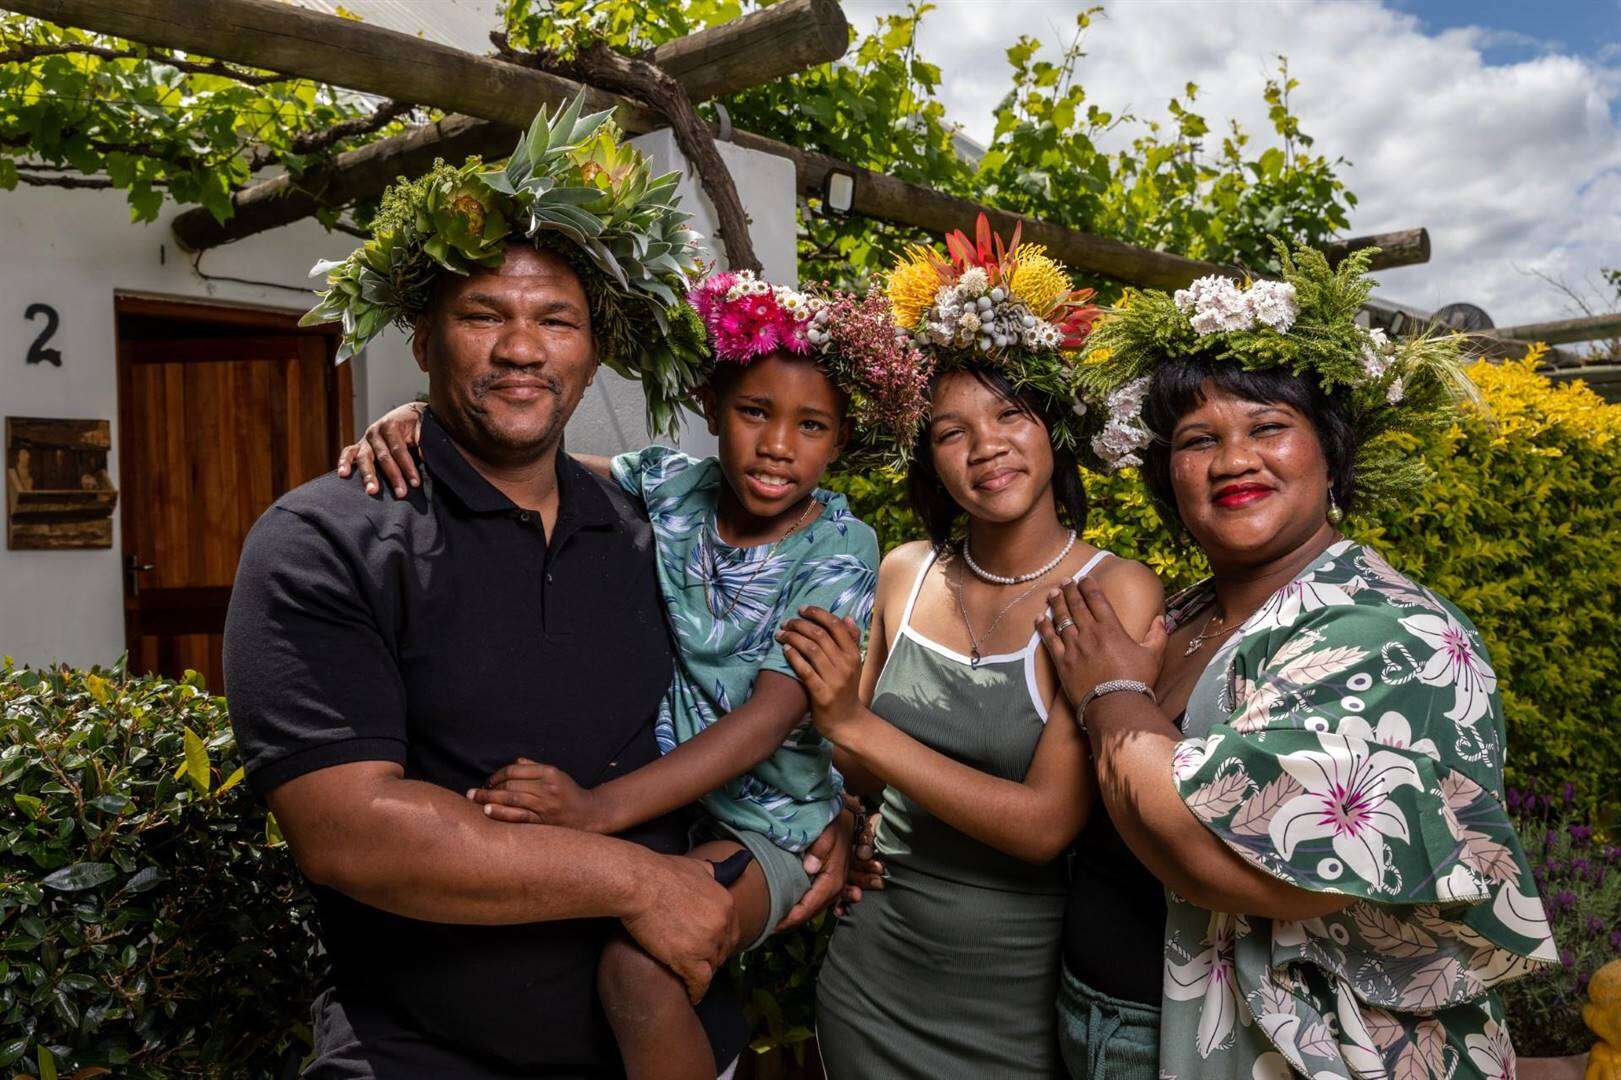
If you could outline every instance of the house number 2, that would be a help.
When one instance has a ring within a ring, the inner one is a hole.
[[[29,322],[42,315],[45,321],[43,328],[33,342],[26,356],[26,364],[33,365],[48,362],[58,367],[62,367],[62,358],[59,349],[45,347],[58,329],[60,318],[58,313],[52,306],[42,303],[35,303],[28,306],[24,316]]]

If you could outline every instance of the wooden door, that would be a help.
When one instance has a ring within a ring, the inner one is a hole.
[[[331,363],[336,340],[331,334],[297,329],[294,316],[119,298],[120,449],[126,637],[131,669],[181,676],[187,668],[203,673],[211,692],[223,693],[220,654],[226,610],[242,544],[254,521],[284,492],[327,471],[352,433],[349,368]]]

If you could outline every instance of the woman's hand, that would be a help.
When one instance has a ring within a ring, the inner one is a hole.
[[[1036,620],[1036,629],[1054,664],[1066,696],[1078,706],[1098,683],[1117,679],[1137,680],[1152,687],[1159,674],[1168,635],[1163,618],[1152,619],[1145,637],[1138,641],[1125,629],[1100,585],[1086,577],[1077,582],[1070,582],[1048,594],[1050,614]]]
[[[855,837],[853,854],[841,899],[835,911],[840,915],[845,914],[850,904],[858,903],[862,898],[864,889],[882,890],[887,873],[885,866],[876,856],[876,832],[881,818],[880,811],[869,814],[863,813],[857,818],[859,826]]]
[[[343,449],[338,459],[337,470],[340,477],[347,478],[357,467],[365,483],[367,492],[375,495],[379,490],[377,472],[381,471],[397,498],[404,498],[407,494],[407,483],[413,488],[420,486],[420,478],[410,448],[420,444],[421,416],[426,407],[425,403],[413,402],[395,408],[370,425],[356,443]]]
[[[853,620],[836,616],[821,607],[801,608],[802,617],[786,622],[776,636],[790,665],[803,683],[811,703],[813,721],[824,736],[837,743],[840,735],[863,711],[858,697],[862,662],[859,645],[860,631]]]
[[[853,816],[847,809],[840,813],[806,850],[803,861],[805,871],[812,879],[810,887],[804,895],[775,927],[776,933],[792,928],[809,920],[839,898],[844,889],[851,862]]]
[[[537,763],[522,757],[493,774],[486,787],[471,789],[467,794],[470,799],[484,805],[486,815],[496,820],[518,823],[544,824],[597,833],[613,832],[607,809],[598,793],[580,787],[564,772],[554,766]]]

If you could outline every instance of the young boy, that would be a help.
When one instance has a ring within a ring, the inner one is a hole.
[[[708,330],[716,365],[699,395],[710,431],[720,439],[718,457],[699,460],[659,445],[611,459],[579,458],[643,501],[655,532],[659,581],[679,661],[660,713],[657,735],[664,757],[630,774],[589,790],[550,765],[519,759],[469,794],[497,820],[544,823],[611,834],[695,802],[702,808],[691,854],[712,861],[733,892],[740,932],[732,951],[761,944],[810,886],[801,853],[841,811],[840,790],[827,743],[806,721],[808,697],[773,638],[780,624],[813,604],[865,626],[870,616],[879,555],[874,531],[853,517],[843,496],[816,486],[853,437],[864,452],[908,445],[920,419],[928,373],[921,353],[898,339],[879,298],[822,300],[739,273],[714,275],[691,297]],[[598,971],[599,993],[631,1078],[713,1078],[717,1067],[681,982],[622,935],[605,950]],[[413,443],[420,411],[408,405],[385,416],[339,462],[344,475],[357,463],[373,487],[370,447]],[[416,470],[396,453],[379,453],[377,462],[398,491]]]

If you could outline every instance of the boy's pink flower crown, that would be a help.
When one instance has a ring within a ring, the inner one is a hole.
[[[892,320],[887,299],[880,288],[872,290],[865,299],[835,291],[822,296],[770,284],[748,271],[714,273],[692,290],[688,297],[706,327],[715,360],[743,365],[778,351],[813,358],[849,399],[854,433],[841,461],[848,467],[904,463],[926,415],[933,362]]]
[[[717,360],[745,364],[778,350],[806,356],[813,350],[809,334],[810,321],[822,302],[785,286],[774,286],[756,277],[750,270],[712,274],[691,291],[690,300],[705,325]]]

